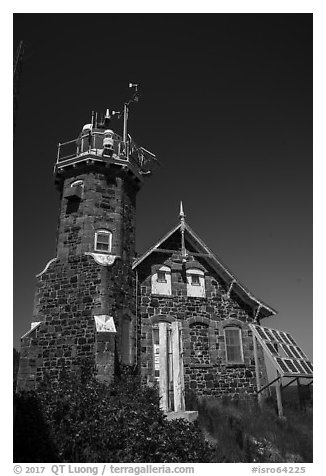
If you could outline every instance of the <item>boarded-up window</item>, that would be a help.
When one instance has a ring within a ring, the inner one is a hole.
[[[241,334],[241,328],[232,327],[224,329],[225,336],[226,354],[226,361],[230,363],[243,363],[243,354]]]

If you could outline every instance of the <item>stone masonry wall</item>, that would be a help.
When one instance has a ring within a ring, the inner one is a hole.
[[[228,298],[225,286],[214,273],[206,269],[205,276],[206,298],[188,297],[186,293],[186,283],[182,275],[181,265],[169,260],[158,260],[158,255],[153,254],[138,269],[141,292],[141,355],[142,377],[144,381],[154,383],[153,348],[153,328],[161,319],[170,322],[176,319],[182,321],[184,372],[186,393],[193,392],[198,396],[218,396],[227,395],[238,398],[253,398],[256,386],[255,367],[252,334],[248,326],[253,320],[253,314],[239,300],[232,292]],[[224,332],[225,326],[235,326],[241,330],[244,359],[243,363],[233,364],[226,362],[226,354]],[[171,267],[172,296],[151,295],[151,274],[162,264]],[[267,383],[267,376],[262,347],[258,346],[262,383]],[[198,267],[204,268],[201,263],[197,263]]]
[[[52,379],[57,379],[62,368],[72,368],[79,363],[82,358],[94,356],[96,335],[93,314],[93,309],[101,309],[101,267],[89,256],[70,257],[69,262],[63,262],[59,259],[50,264],[48,268],[39,278],[35,298],[33,322],[42,321],[40,325],[26,337],[22,339],[21,352],[21,361],[18,378],[18,388],[34,388],[47,372]]]
[[[195,322],[189,326],[189,331],[190,343],[189,350],[192,363],[197,364],[209,364],[209,337],[208,335],[209,325],[199,322]]]
[[[131,266],[135,253],[135,204],[136,190],[122,175],[113,177],[110,171],[104,173],[91,170],[84,174],[78,173],[67,178],[63,184],[57,243],[57,256],[38,277],[33,316],[32,322],[42,322],[22,340],[20,365],[17,388],[34,388],[47,372],[54,380],[58,378],[62,368],[74,369],[83,358],[91,359],[96,364],[102,379],[111,379],[114,369],[115,351],[121,359],[122,340],[127,337],[122,335],[122,322],[124,318],[131,322],[128,338],[131,346],[136,347],[135,296],[135,281]],[[94,241],[95,229],[104,228],[112,232],[112,254],[117,256],[113,264],[108,266],[103,266],[95,262],[94,258],[84,252],[94,252]],[[108,315],[114,317],[117,332],[115,336],[97,332],[93,315]],[[84,189],[81,199],[65,199],[66,192],[74,180],[84,180]],[[136,352],[133,348],[133,359]]]
[[[70,255],[77,255],[94,251],[94,236],[97,229],[104,228],[112,232],[112,254],[123,256],[123,260],[131,264],[135,254],[135,221],[136,189],[125,180],[123,175],[113,175],[106,172],[98,172],[92,169],[86,173],[76,173],[67,178],[63,184],[61,205],[59,219],[57,243],[57,257],[66,258]],[[84,185],[81,199],[66,198],[67,194],[71,188],[71,184],[77,180],[82,180]]]

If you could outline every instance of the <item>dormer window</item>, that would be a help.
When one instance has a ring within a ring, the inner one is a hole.
[[[190,268],[186,270],[187,278],[187,296],[194,297],[205,297],[205,278],[204,273],[205,272],[200,269],[196,268]]]
[[[199,275],[191,275],[191,285],[196,286],[200,286],[200,280]]]
[[[160,269],[157,273],[157,281],[161,283],[165,283],[167,282],[166,273],[165,271],[160,271]]]
[[[171,286],[171,269],[167,266],[162,266],[152,274],[151,280],[152,288],[152,294],[169,295],[169,297],[172,293]]]
[[[110,231],[102,229],[95,232],[95,251],[106,252],[111,252],[112,240],[112,234]]]

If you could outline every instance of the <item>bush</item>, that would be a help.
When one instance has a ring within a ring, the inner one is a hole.
[[[15,462],[49,462],[53,460],[63,462],[138,462],[142,463],[187,462],[204,462],[212,460],[213,451],[205,440],[197,424],[181,420],[167,421],[166,417],[159,407],[159,399],[156,389],[140,386],[138,378],[124,374],[109,386],[99,382],[92,376],[92,369],[86,365],[81,368],[80,372],[63,374],[59,382],[55,385],[47,382],[42,385],[37,393],[22,394],[18,396],[21,417],[16,420],[15,431]],[[30,441],[36,444],[29,444],[27,452],[23,450],[22,440],[26,435],[22,434],[22,426],[31,412],[29,424]],[[38,441],[44,438],[50,451],[39,451]],[[34,402],[30,407],[25,406],[28,401]]]
[[[32,462],[36,463],[47,462],[59,462],[52,440],[51,442],[50,434],[42,412],[41,402],[33,392],[24,392],[18,395],[14,395],[14,424],[13,447],[13,460],[16,462]]]

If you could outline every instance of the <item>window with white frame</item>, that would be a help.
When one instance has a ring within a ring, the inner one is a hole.
[[[156,270],[157,271],[152,274],[151,282],[152,286],[152,294],[169,295],[173,294],[172,293],[171,286],[171,269],[167,266],[161,266],[160,268]]]
[[[187,296],[200,297],[205,297],[205,278],[204,273],[205,272],[200,269],[196,268],[189,268],[186,273],[187,275]]]
[[[111,252],[112,242],[112,234],[110,231],[103,229],[99,230],[97,230],[95,234],[95,246],[94,244],[95,251],[107,252]]]
[[[237,327],[225,327],[224,330],[225,341],[226,355],[226,362],[231,363],[243,363],[243,356],[242,337],[241,328]]]

